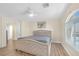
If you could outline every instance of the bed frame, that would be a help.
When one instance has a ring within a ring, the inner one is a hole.
[[[42,56],[48,56],[52,53],[50,53],[51,49],[51,40],[50,41],[49,43],[45,43],[41,42],[31,39],[32,38],[26,39],[24,36],[24,38],[16,40],[15,43],[15,49],[18,50],[28,53],[33,55]],[[33,36],[39,35],[40,36],[46,36],[50,37],[50,40],[51,38],[51,31],[47,30],[35,30],[37,31],[33,31]]]

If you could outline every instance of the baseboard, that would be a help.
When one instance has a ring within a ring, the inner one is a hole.
[[[52,43],[62,43],[64,42],[56,41],[52,41]]]
[[[70,56],[79,56],[79,52],[76,50],[70,45],[66,43],[63,43],[62,45],[69,55]]]
[[[72,55],[64,44],[62,42],[62,45],[70,57]]]

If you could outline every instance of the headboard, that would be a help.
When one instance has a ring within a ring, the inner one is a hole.
[[[37,31],[33,31],[33,35],[44,36],[52,37],[51,36],[51,31],[47,30],[35,30]]]

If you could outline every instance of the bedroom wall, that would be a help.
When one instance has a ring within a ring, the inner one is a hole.
[[[13,23],[15,22],[13,21],[7,17],[5,16],[0,16],[0,48],[5,47],[6,47],[6,26],[12,24],[10,25],[15,25]]]
[[[61,27],[62,29],[61,25],[61,21],[60,20],[62,19],[50,19],[52,20],[48,20],[46,21],[47,25],[46,23],[46,28],[42,28],[43,31],[43,29],[47,30],[51,30],[52,32],[52,41],[54,42],[58,42],[59,43],[63,42],[62,36],[62,32]],[[23,21],[25,20],[21,21],[21,36],[27,36],[32,35],[34,30],[42,30],[38,28],[37,27],[37,22],[35,21],[25,21],[27,20]],[[14,39],[16,39],[15,35],[16,37],[16,26],[17,28],[19,23],[16,21],[16,24],[15,21],[13,25],[14,29],[14,33],[13,31],[14,35]]]
[[[61,23],[60,19],[56,19],[58,20],[54,20],[48,21],[48,26],[49,24],[48,28],[52,29],[52,39],[53,37],[52,41],[58,43],[62,43],[63,39],[61,37],[61,24],[59,23]]]
[[[1,24],[2,21],[0,16],[0,49],[1,47],[2,43],[1,45],[2,37],[2,32],[1,34],[2,28],[1,30],[2,26],[2,22]]]
[[[0,48],[3,47],[7,46],[6,45],[6,28],[8,25],[12,25],[13,27],[13,39],[11,40],[16,40],[17,38],[16,32],[17,34],[16,28],[18,28],[18,24],[20,24],[20,22],[16,20],[10,18],[3,16],[5,17],[1,16],[0,17]],[[32,34],[32,32],[30,30],[30,23],[27,21],[21,21],[21,36],[28,36]]]
[[[0,17],[0,48],[3,47],[7,46],[6,45],[6,33],[5,35],[6,31],[5,32],[6,27],[4,26],[6,26],[5,22],[7,21],[4,19],[7,19],[1,16]]]
[[[52,31],[52,38],[54,39],[52,40],[53,42],[62,42],[61,35],[60,35],[61,34],[61,30],[60,30],[60,20],[50,20],[50,21],[46,21],[47,25],[46,28],[45,28],[46,30],[51,30]],[[33,22],[31,21],[31,22],[30,21],[21,21],[21,33],[20,34],[21,34],[21,36],[28,36],[34,34],[32,33],[34,30],[38,30],[37,25],[36,25],[36,22]],[[20,22],[12,20],[6,17],[5,18],[6,19],[6,22],[5,21],[3,21],[3,25],[1,25],[1,23],[0,23],[0,28],[3,28],[1,26],[4,26],[5,25],[6,28],[6,25],[12,25],[13,26],[13,40],[16,40],[16,29],[18,27],[18,24],[20,24]],[[0,36],[1,36],[0,38],[2,37],[1,35],[3,34],[0,33]],[[4,38],[6,38],[6,36],[3,35]],[[2,39],[3,41],[6,41]],[[2,21],[0,20],[0,22]],[[5,23],[4,22],[5,22]],[[0,29],[1,30],[1,29]],[[1,31],[0,31],[1,32]],[[1,41],[1,40],[0,40]]]
[[[32,33],[31,32],[33,31],[30,31],[30,27],[31,29],[29,21],[23,21],[25,20],[21,21],[16,21],[10,20],[12,21],[7,20],[7,23],[12,25],[13,27],[13,40],[16,40],[18,36],[19,37],[22,37],[31,35]],[[8,21],[9,21],[9,22],[8,23]],[[12,24],[12,22],[13,22],[13,23]]]
[[[61,23],[59,19],[53,20],[52,18],[51,20],[47,20],[46,23],[46,28],[42,28],[42,29],[37,28],[37,22],[31,22],[31,24],[30,24],[32,28],[30,31],[33,32],[31,31],[38,30],[51,30],[52,32],[52,41],[54,42],[61,43],[63,40],[61,36],[61,24],[59,23]]]
[[[22,29],[21,27],[22,32],[22,36],[28,36],[32,34],[30,30],[31,30],[30,22],[28,21],[22,21]]]

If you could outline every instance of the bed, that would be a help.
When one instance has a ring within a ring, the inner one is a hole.
[[[51,31],[47,30],[35,30],[37,31],[33,31],[33,35],[31,36],[26,37],[22,37],[18,38],[15,42],[15,49],[20,50],[33,55],[41,56],[45,56],[50,55],[51,43]]]

